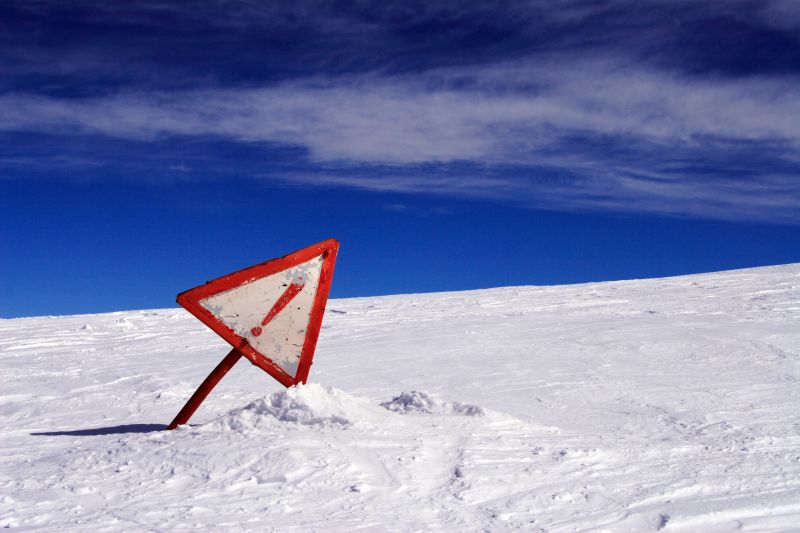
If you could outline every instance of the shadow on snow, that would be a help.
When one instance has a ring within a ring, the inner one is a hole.
[[[137,433],[145,433],[165,430],[167,426],[163,424],[125,424],[115,426],[85,429],[62,431],[57,431],[37,432],[31,433],[31,435],[42,436],[92,436],[118,434]]]

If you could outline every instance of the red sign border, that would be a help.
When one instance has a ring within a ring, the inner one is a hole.
[[[337,239],[328,239],[278,258],[273,259],[212,280],[202,285],[178,294],[176,302],[222,337],[252,363],[265,371],[286,387],[306,382],[311,366],[328,297],[339,246]],[[323,259],[319,281],[310,314],[307,331],[301,353],[296,376],[291,376],[265,355],[255,350],[249,343],[198,302],[203,299],[293,267],[311,260],[321,255]]]

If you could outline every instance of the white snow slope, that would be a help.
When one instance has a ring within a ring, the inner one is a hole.
[[[188,425],[173,432],[162,431],[200,382],[228,351],[228,345],[181,309],[0,320],[0,525],[22,530],[167,531],[190,529],[221,531],[681,531],[800,531],[800,264],[674,278],[550,287],[519,287],[463,292],[338,300],[330,301],[308,386],[287,390],[244,359],[215,389]]]

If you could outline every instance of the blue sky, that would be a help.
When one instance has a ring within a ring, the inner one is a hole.
[[[332,236],[343,242],[331,296],[335,297],[652,277],[800,261],[800,8],[795,0],[602,2],[556,0],[544,2],[47,2],[5,2],[0,34],[0,317],[174,306],[175,294],[212,278]]]

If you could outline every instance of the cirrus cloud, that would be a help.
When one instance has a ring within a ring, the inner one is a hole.
[[[595,5],[569,1],[551,4],[512,2],[506,10],[484,10],[435,3],[410,13],[392,8],[370,9],[357,6],[339,13],[306,11],[246,8],[247,17],[227,16],[210,26],[204,13],[193,13],[182,32],[223,25],[226,33],[248,35],[255,29],[295,32],[284,39],[301,60],[308,56],[292,35],[312,35],[333,49],[303,75],[287,67],[277,75],[247,83],[204,83],[197,77],[192,87],[159,87],[130,83],[81,94],[15,89],[0,93],[0,131],[43,133],[58,136],[88,135],[151,143],[173,138],[217,139],[262,147],[266,156],[276,146],[301,148],[300,171],[278,172],[267,165],[248,172],[298,184],[482,198],[550,209],[596,209],[800,224],[800,75],[790,68],[756,71],[745,61],[732,67],[720,53],[692,62],[683,57],[700,49],[694,27],[714,17],[739,25],[742,12],[756,22],[742,28],[759,38],[785,39],[787,2],[777,0],[757,6],[742,0],[725,6],[699,6],[690,2],[658,2],[624,20],[619,17],[631,10],[625,2],[611,1]],[[173,8],[168,4],[138,11],[105,7],[89,20],[101,25],[117,17],[129,27],[151,27]],[[421,53],[414,41],[415,29],[433,24],[444,27],[444,53]],[[371,56],[361,49],[370,39],[398,46],[384,69],[376,65],[385,55]],[[489,48],[469,31],[508,27],[511,37],[494,36]],[[147,71],[146,62],[128,60],[129,72]],[[340,67],[344,51],[351,53],[351,68]],[[707,23],[708,34],[723,34],[719,27]],[[17,62],[25,72],[36,71],[22,59]],[[64,67],[60,66],[72,77],[86,71]],[[638,43],[635,52],[614,43]],[[675,27],[658,22],[671,14]],[[83,62],[89,70],[97,70],[98,61]],[[598,20],[608,25],[606,33],[596,30]]]

